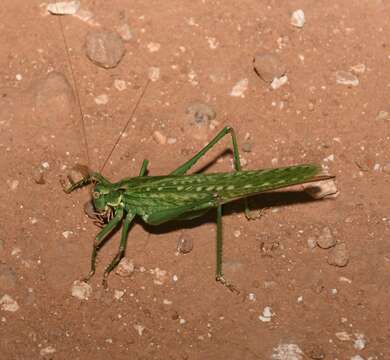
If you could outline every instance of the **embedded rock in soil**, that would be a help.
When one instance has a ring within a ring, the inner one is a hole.
[[[177,251],[182,254],[186,254],[192,251],[193,247],[193,242],[192,238],[183,236],[179,238],[177,242]]]
[[[67,116],[71,111],[74,104],[74,96],[73,91],[67,79],[63,74],[56,72],[52,72],[47,75],[47,77],[39,81],[34,88],[36,110],[38,114],[45,114],[48,119],[58,116]]]
[[[290,21],[291,25],[292,25],[299,28],[303,28],[303,27],[305,23],[305,15],[303,10],[301,9],[295,10],[292,14]]]
[[[210,106],[207,104],[199,102],[195,102],[188,106],[186,110],[186,114],[188,114],[191,122],[197,124],[209,124],[211,120],[215,119],[216,117],[216,113],[214,109]]]
[[[349,260],[349,254],[345,243],[340,243],[331,249],[328,258],[328,264],[335,266],[342,267],[346,266],[348,264]]]
[[[337,71],[335,75],[336,77],[336,82],[339,84],[349,86],[358,86],[359,84],[359,80],[356,76],[349,72],[345,71]]]
[[[323,249],[328,249],[336,245],[336,240],[333,235],[330,228],[329,227],[325,227],[322,231],[318,238],[317,238],[316,242],[319,247]]]
[[[286,68],[284,64],[280,60],[278,56],[271,54],[265,53],[267,54],[258,54],[254,57],[253,62],[254,69],[258,76],[267,83],[271,83],[275,78],[281,78],[286,72]]]
[[[120,36],[115,32],[110,31],[106,30],[101,30],[99,31],[94,31],[87,34],[86,41],[86,52],[89,59],[97,65],[107,69],[116,67],[119,63],[125,53],[125,48],[122,40]]]
[[[123,257],[119,263],[115,272],[116,274],[122,277],[128,277],[132,275],[134,273],[135,269],[134,261],[133,260],[126,257]]]

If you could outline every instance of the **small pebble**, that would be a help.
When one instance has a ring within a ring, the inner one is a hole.
[[[330,265],[341,267],[345,267],[348,264],[349,260],[349,255],[347,249],[347,247],[345,243],[339,243],[334,247],[330,250],[329,255],[327,260]]]
[[[132,275],[134,273],[135,267],[133,260],[126,257],[123,257],[119,263],[116,269],[115,273],[120,276],[123,277],[128,277]]]
[[[106,105],[108,103],[109,99],[108,95],[106,94],[102,94],[97,96],[94,98],[95,103],[98,105]]]
[[[48,346],[44,348],[43,347],[40,351],[40,355],[42,356],[45,356],[53,354],[57,351],[56,350],[53,346]]]
[[[74,231],[65,231],[63,232],[62,233],[63,237],[66,239],[68,239],[71,234],[72,236],[73,232]]]
[[[354,341],[354,348],[357,350],[363,350],[365,348],[366,344],[366,340],[363,334],[355,334],[356,339]]]
[[[0,309],[4,311],[13,312],[14,312],[18,311],[20,307],[19,306],[17,302],[10,296],[6,294],[2,296],[0,300]]]
[[[314,237],[310,237],[309,239],[308,237],[307,244],[308,248],[310,249],[314,249],[317,245],[317,241]]]
[[[167,137],[159,131],[157,130],[153,132],[153,138],[158,144],[165,145],[167,141]]]
[[[384,110],[380,110],[377,115],[376,118],[376,120],[389,120],[390,118],[390,113],[388,111]]]
[[[303,27],[305,23],[305,15],[303,10],[302,9],[298,9],[292,13],[290,21],[291,25],[292,25],[299,28],[303,28]]]
[[[115,80],[114,81],[114,86],[118,91],[122,91],[126,90],[127,86],[125,81],[123,80],[117,79]]]
[[[114,290],[114,298],[117,300],[121,299],[124,296],[125,292],[126,291],[120,290],[116,290],[118,289]]]
[[[347,331],[341,331],[343,332],[339,332],[335,333],[335,337],[336,336],[338,340],[343,341],[350,341],[352,340],[351,335],[346,332]]]
[[[355,355],[351,357],[350,360],[365,360],[362,356],[358,355]]]
[[[356,74],[362,74],[366,71],[366,67],[365,64],[356,64],[358,65],[351,66],[350,70],[354,72]]]
[[[272,82],[271,83],[271,87],[274,91],[275,90],[279,88],[288,82],[288,78],[287,75],[284,75],[279,78],[274,78]]]
[[[315,199],[330,198],[334,198],[338,197],[340,193],[337,187],[336,183],[334,179],[330,179],[328,180],[324,180],[316,182],[309,183],[307,184],[303,184],[304,191],[313,198]]]
[[[263,311],[262,313],[263,314],[258,317],[262,322],[270,322],[272,317],[273,315],[274,317],[274,313],[272,313],[272,308],[268,306],[266,306]]]
[[[71,290],[72,296],[77,298],[81,300],[88,300],[88,299],[92,293],[92,288],[88,283],[78,280],[77,280],[73,282]]]
[[[271,358],[273,360],[304,360],[303,356],[304,354],[297,344],[291,343],[279,343],[278,346],[273,348],[273,352]]]
[[[191,122],[199,125],[202,124],[208,124],[213,120],[216,118],[216,113],[214,109],[209,105],[204,103],[198,102],[196,102],[189,105],[186,110],[186,113],[189,117]]]
[[[328,249],[336,245],[336,240],[332,233],[331,229],[328,227],[324,227],[321,233],[317,239],[316,241],[318,246],[323,249]]]
[[[139,324],[135,324],[133,327],[137,332],[139,336],[142,336],[145,329],[145,327]]]
[[[176,140],[178,139],[169,137],[168,139],[167,137],[167,144],[172,145],[176,143],[178,141]]]
[[[251,301],[255,301],[256,299],[256,294],[253,293],[249,293],[248,295],[248,299]]]
[[[150,80],[153,82],[157,81],[160,77],[160,69],[157,67],[150,67],[148,71],[148,75]]]
[[[15,78],[16,78],[17,81],[21,81],[23,78],[21,74],[16,74]]]
[[[161,46],[159,43],[151,42],[147,45],[147,46],[150,52],[155,52],[159,51],[159,50]]]
[[[337,71],[335,75],[336,77],[336,82],[339,84],[349,86],[358,86],[359,84],[359,79],[354,75],[350,72],[344,71]]]
[[[263,54],[259,54],[254,57],[253,62],[254,69],[258,76],[267,83],[271,83],[275,78],[281,78],[286,72],[286,68],[284,64],[280,60],[278,56],[270,53]]]
[[[133,37],[133,35],[130,26],[127,24],[123,24],[118,26],[117,25],[116,29],[119,35],[121,36],[122,40],[126,41],[126,42],[131,40]]]
[[[57,15],[72,15],[76,13],[79,10],[80,6],[80,1],[70,1],[64,2],[66,1],[62,2],[50,3],[47,6],[47,11],[52,14]]]
[[[190,253],[193,249],[193,242],[192,238],[185,236],[185,237],[183,236],[179,238],[177,242],[177,248],[176,246],[177,252],[178,252],[182,254],[186,254]]]
[[[235,97],[240,97],[244,98],[246,96],[244,95],[248,88],[249,80],[246,78],[239,80],[233,87],[230,93],[230,96]]]
[[[167,272],[166,270],[162,270],[158,268],[153,269],[155,270],[150,270],[150,271],[153,275],[154,273],[155,279],[153,280],[154,284],[159,285],[163,285],[163,284],[167,279]]]
[[[121,38],[116,32],[104,30],[97,31],[93,31],[89,33],[86,38],[86,52],[89,59],[97,65],[107,69],[116,67],[118,65],[125,53],[125,48],[123,42]]]

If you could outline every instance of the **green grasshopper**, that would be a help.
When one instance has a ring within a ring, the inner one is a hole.
[[[168,175],[162,176],[146,176],[148,160],[144,160],[138,176],[124,179],[114,183],[110,182],[98,172],[90,173],[81,180],[64,189],[66,194],[93,182],[92,195],[93,205],[98,218],[107,222],[100,232],[96,235],[92,251],[90,272],[84,280],[88,280],[95,274],[97,253],[107,236],[122,222],[123,226],[118,253],[104,271],[103,286],[107,287],[107,277],[124,257],[130,224],[136,216],[141,217],[146,224],[157,225],[173,220],[193,219],[203,215],[211,209],[216,208],[217,212],[216,255],[216,280],[231,290],[235,290],[234,286],[225,279],[222,268],[222,205],[243,198],[245,199],[245,215],[250,219],[250,212],[246,201],[248,197],[268,191],[299,184],[329,179],[331,176],[320,174],[321,170],[320,166],[312,164],[307,164],[270,169],[242,171],[235,131],[227,125],[205,147],[189,160]],[[188,170],[216,144],[227,134],[231,134],[235,172],[227,173],[193,174],[187,174]]]

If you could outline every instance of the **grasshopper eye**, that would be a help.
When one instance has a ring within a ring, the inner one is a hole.
[[[94,199],[98,199],[100,196],[101,195],[100,192],[96,191],[94,191],[92,192],[92,196]]]

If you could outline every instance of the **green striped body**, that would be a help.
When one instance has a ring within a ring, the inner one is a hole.
[[[141,215],[145,222],[156,225],[177,218],[192,218],[201,215],[209,209],[239,199],[267,191],[307,182],[321,180],[321,176],[316,176],[321,170],[320,166],[308,164],[271,169],[247,171],[240,171],[229,173],[183,175],[179,176],[175,175],[128,178],[113,184],[103,186],[99,184],[95,187],[95,192],[104,193],[105,205],[115,207],[121,204],[126,211],[131,211],[137,215]]]

